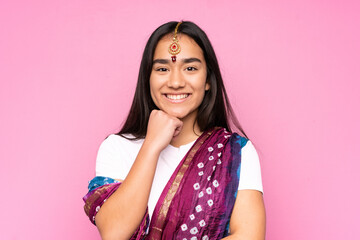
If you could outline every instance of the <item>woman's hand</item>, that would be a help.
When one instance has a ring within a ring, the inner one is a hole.
[[[177,118],[170,115],[160,110],[153,110],[150,115],[148,125],[147,133],[145,139],[144,144],[147,143],[151,144],[152,148],[156,149],[158,151],[162,151],[166,146],[170,144],[171,140],[179,134],[182,130],[183,122]]]

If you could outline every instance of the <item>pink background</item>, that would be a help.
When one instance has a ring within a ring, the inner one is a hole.
[[[355,239],[360,235],[359,220],[359,203],[360,131],[359,94],[360,10],[358,1],[196,1],[192,0],[166,1],[73,1],[17,1],[0,1],[0,119],[1,198],[0,239],[100,239],[96,227],[92,226],[84,214],[82,197],[87,191],[87,183],[94,175],[96,153],[101,142],[109,134],[118,130],[128,111],[133,94],[142,52],[146,41],[152,31],[162,23],[172,20],[192,20],[207,32],[215,48],[231,101],[247,133],[256,146],[261,159],[267,216],[267,239],[329,239]]]

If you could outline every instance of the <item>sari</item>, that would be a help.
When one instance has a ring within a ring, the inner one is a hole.
[[[241,159],[241,149],[248,140],[235,133],[231,134],[223,128],[216,128],[205,132],[199,137],[179,164],[166,185],[156,205],[150,222],[147,210],[141,223],[131,239],[144,239],[148,240],[167,239],[180,239],[195,240],[220,239],[229,235],[229,225],[231,215],[236,199],[240,175]],[[121,184],[114,179],[102,177],[95,177],[89,184],[89,192],[83,199],[85,203],[84,209],[90,220],[95,224],[95,216],[101,206]]]

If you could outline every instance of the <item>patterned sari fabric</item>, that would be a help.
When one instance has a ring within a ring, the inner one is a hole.
[[[230,134],[225,129],[217,128],[202,134],[197,140],[176,169],[165,187],[156,205],[149,227],[148,234],[144,234],[149,222],[147,213],[138,229],[131,239],[186,239],[190,240],[201,239],[220,239],[228,235],[229,225],[231,214],[235,201],[239,182],[241,155],[241,149],[248,140],[236,134]],[[95,215],[101,206],[99,206],[118,188],[120,183],[115,182],[104,184],[97,183],[99,187],[90,186],[92,182],[90,182],[89,189],[89,193],[84,197],[85,205],[85,211],[88,215],[90,219],[94,223]]]
[[[95,221],[95,217],[101,207],[112,194],[118,189],[121,184],[120,182],[111,178],[104,177],[100,176],[97,176],[89,182],[89,186],[88,187],[89,191],[83,198],[85,203],[84,208],[86,214],[94,225],[96,225]],[[145,215],[141,223],[138,228],[130,239],[131,240],[137,240],[144,239],[146,231],[149,225],[149,215],[147,209]]]

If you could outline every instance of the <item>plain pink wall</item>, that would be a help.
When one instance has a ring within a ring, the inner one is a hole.
[[[94,177],[95,159],[99,145],[107,135],[118,130],[128,111],[133,94],[141,55],[146,41],[152,31],[162,23],[172,20],[191,20],[200,25],[208,34],[215,48],[232,103],[246,131],[258,149],[261,159],[267,216],[267,239],[329,239],[354,239],[360,235],[359,220],[359,162],[360,150],[359,143],[360,123],[359,103],[360,9],[357,1],[187,1],[79,1],[33,1],[0,1],[0,119],[1,198],[0,239],[100,239],[97,231],[84,215],[82,197],[87,191],[87,181]]]

